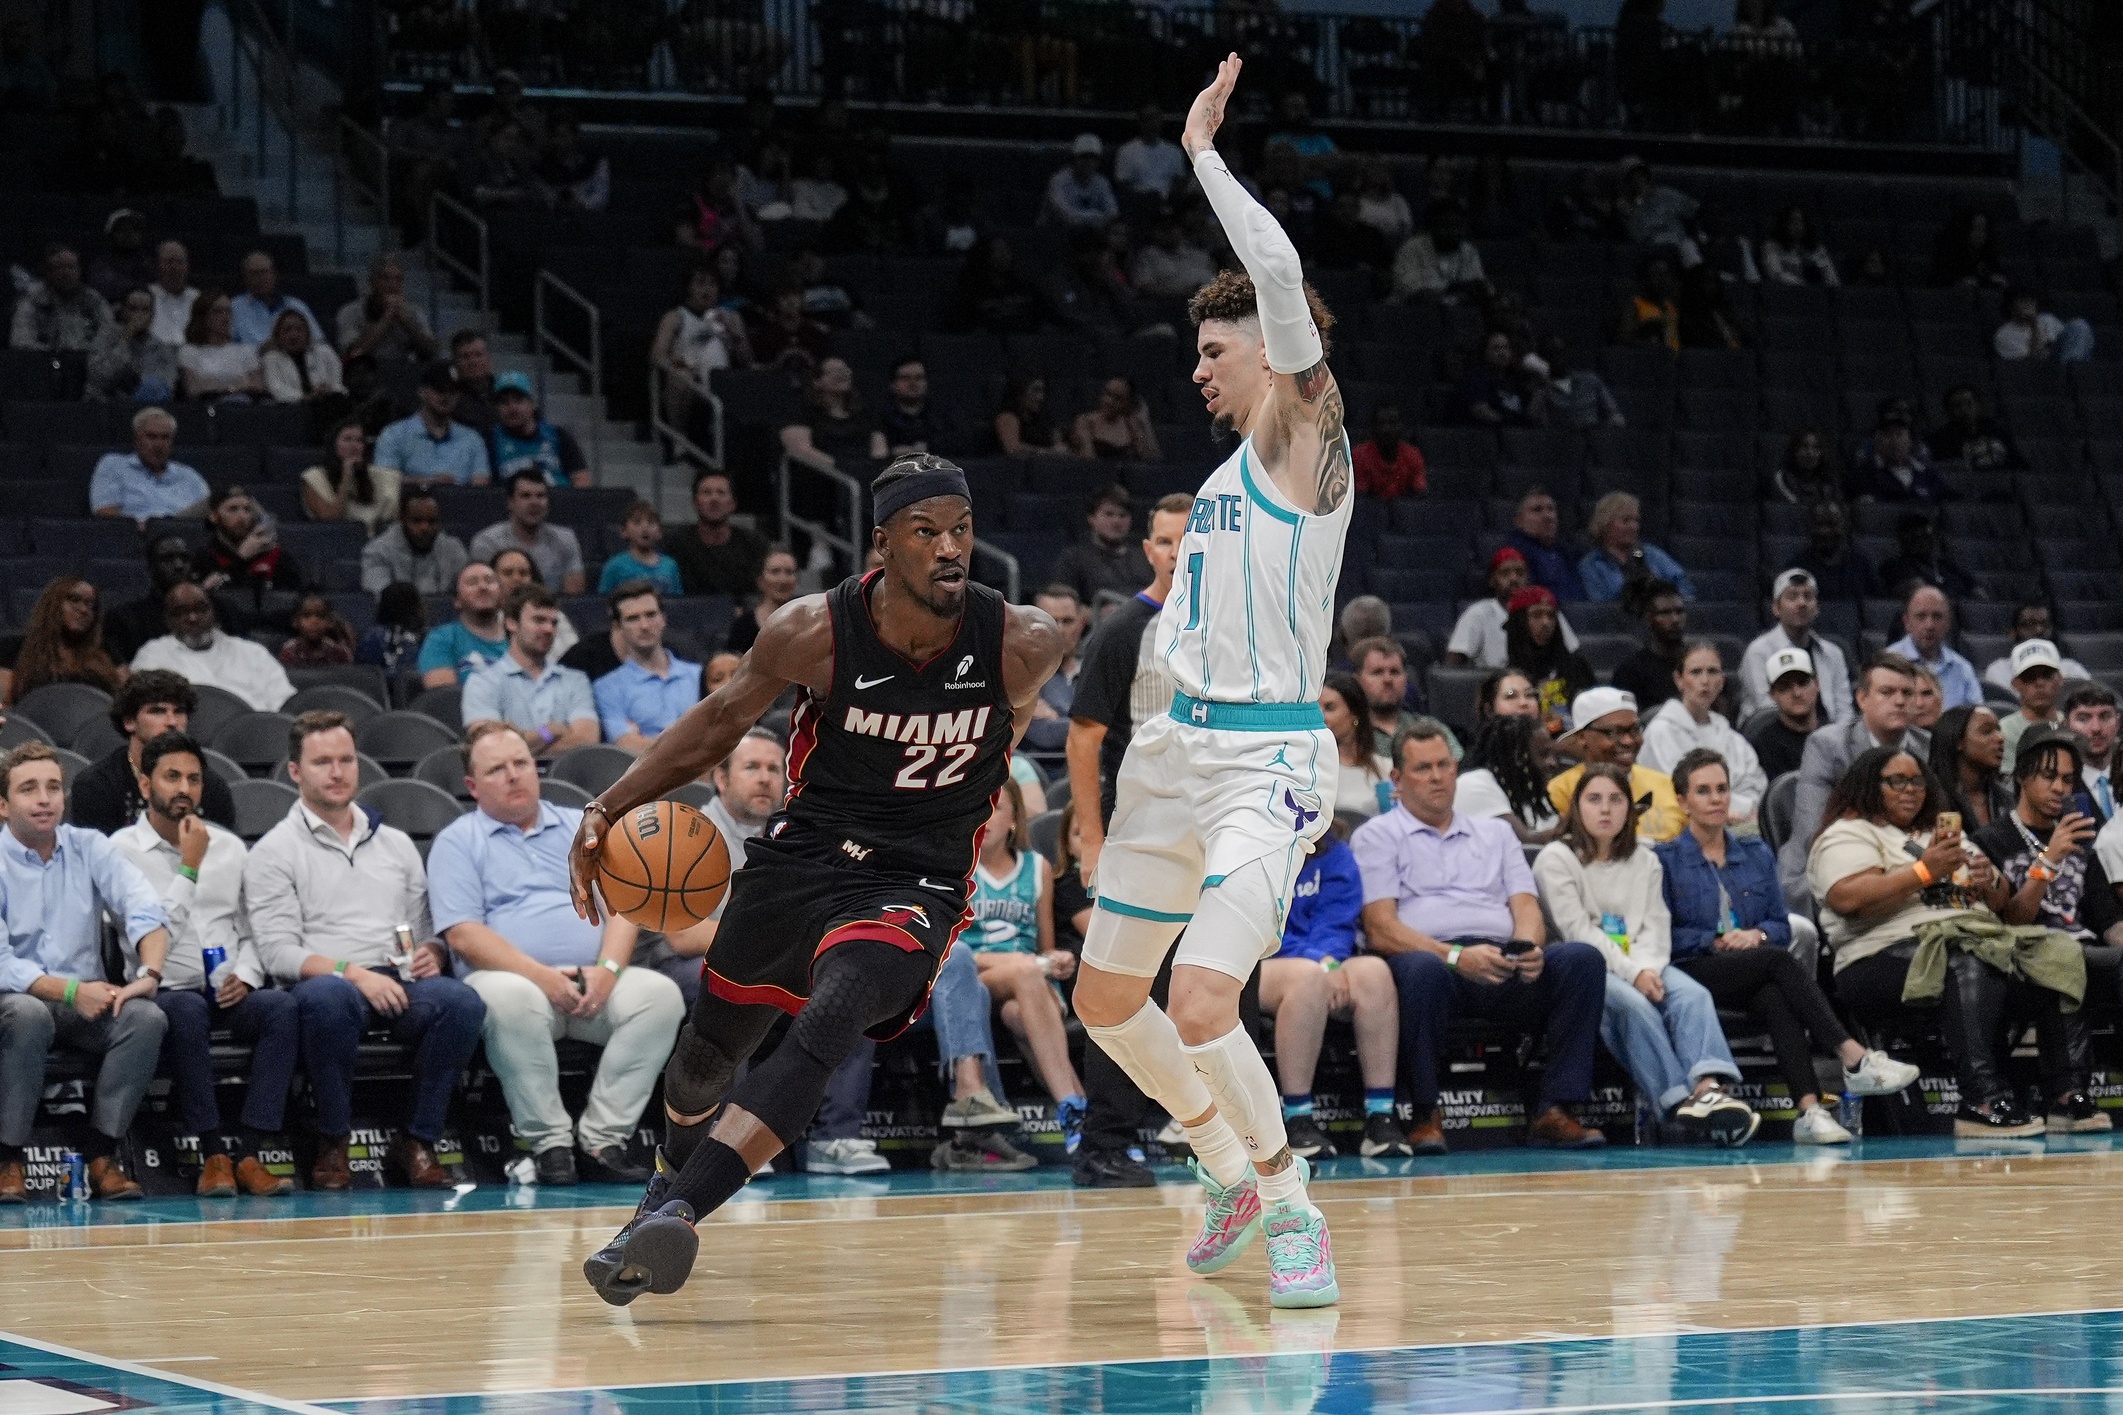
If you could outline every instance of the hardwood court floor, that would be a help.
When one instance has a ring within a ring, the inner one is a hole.
[[[1949,1141],[1874,1141],[1857,1155],[1653,1150],[1594,1157],[1470,1156],[1421,1163],[1335,1162],[1313,1192],[1331,1222],[1344,1297],[1336,1318],[1271,1321],[1261,1257],[1251,1253],[1213,1283],[1187,1275],[1180,1259],[1199,1213],[1191,1185],[1094,1194],[1057,1185],[1052,1174],[984,1182],[772,1180],[704,1225],[701,1261],[684,1293],[608,1309],[580,1281],[579,1261],[622,1220],[632,1196],[616,1190],[370,1196],[213,1204],[169,1200],[82,1216],[47,1203],[0,1216],[0,1332],[291,1402],[346,1402],[456,1395],[450,1410],[543,1410],[530,1393],[1248,1356],[1297,1345],[1351,1352],[2123,1310],[2123,1253],[2114,1242],[2123,1162],[2104,1142],[1958,1155]],[[1913,1378],[1906,1342],[1882,1341],[1879,1370]]]

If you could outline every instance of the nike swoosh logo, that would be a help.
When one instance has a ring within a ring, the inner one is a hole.
[[[929,880],[925,877],[919,877],[918,884],[922,887],[945,893],[957,893],[957,888],[952,885],[939,883]]]
[[[853,684],[857,690],[863,690],[891,680],[895,675],[885,675],[874,679],[868,679],[858,676]]]

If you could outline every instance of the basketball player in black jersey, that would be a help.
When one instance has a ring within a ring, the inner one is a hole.
[[[703,989],[665,1072],[666,1138],[636,1217],[584,1265],[589,1283],[612,1305],[679,1290],[697,1254],[696,1220],[722,1205],[809,1124],[833,1072],[864,1036],[888,1039],[922,1012],[940,962],[965,924],[980,835],[1043,686],[1064,655],[1059,629],[1045,613],[970,582],[972,506],[962,471],[926,454],[897,461],[872,484],[881,569],[788,604],[771,618],[731,679],[662,734],[621,779],[586,808],[571,863],[576,907],[594,923],[599,907],[589,888],[606,825],[718,764],[788,685],[798,686],[785,805],[748,849],[704,964]],[[795,1016],[784,1042],[732,1089],[732,1081],[780,1011]]]

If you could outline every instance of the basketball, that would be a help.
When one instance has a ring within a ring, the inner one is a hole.
[[[728,848],[714,824],[698,810],[682,803],[667,800],[649,803],[611,822],[600,850],[598,883],[608,908],[644,929],[667,933],[687,928],[709,917],[725,897],[732,868]]]

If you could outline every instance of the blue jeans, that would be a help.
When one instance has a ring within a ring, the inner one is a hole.
[[[202,989],[158,991],[154,999],[169,1021],[162,1054],[184,1124],[199,1138],[203,1154],[217,1153],[221,1121],[216,1100],[210,1048],[210,1032],[217,1015],[226,1020],[238,1040],[252,1045],[249,1085],[240,1123],[263,1135],[278,1134],[283,1128],[287,1101],[297,1061],[299,1033],[298,1004],[293,994],[273,989],[254,990],[232,1008],[220,1009],[209,991]]]
[[[1655,1005],[1633,986],[1607,971],[1600,1037],[1610,1053],[1622,1061],[1643,1094],[1656,1097],[1662,1115],[1690,1097],[1696,1081],[1708,1075],[1735,1080],[1741,1077],[1720,1025],[1712,995],[1704,986],[1670,965],[1658,974],[1665,989],[1664,1001]]]
[[[992,1035],[990,995],[981,981],[973,950],[961,941],[954,944],[939,969],[927,1010],[912,1026],[934,1028],[944,1077],[948,1082],[952,1063],[964,1057],[981,1056],[987,1088],[1000,1102],[1004,1098]]]
[[[875,1059],[875,1043],[865,1037],[831,1075],[810,1133],[813,1140],[858,1139],[867,1110]]]
[[[405,1128],[412,1136],[430,1143],[440,1138],[446,1125],[449,1101],[480,1039],[486,1008],[476,992],[456,978],[399,979],[408,996],[408,1006],[397,1018],[384,1019],[343,975],[323,974],[302,979],[290,990],[298,1005],[304,1062],[314,1093],[319,1134],[341,1137],[351,1132],[351,1086],[361,1038],[369,1027],[386,1020],[393,1040],[416,1044],[413,1106]]]
[[[1531,1119],[1553,1106],[1583,1101],[1590,1097],[1593,1054],[1600,1012],[1600,978],[1606,970],[1599,952],[1587,944],[1564,942],[1546,946],[1542,974],[1532,982],[1475,983],[1448,966],[1441,956],[1419,951],[1387,956],[1400,998],[1401,1038],[1400,1063],[1417,1118],[1423,1117],[1438,1104],[1438,1065],[1453,1016],[1469,1016],[1496,1022],[1545,1037],[1545,1060],[1539,1097],[1527,1107]]]

